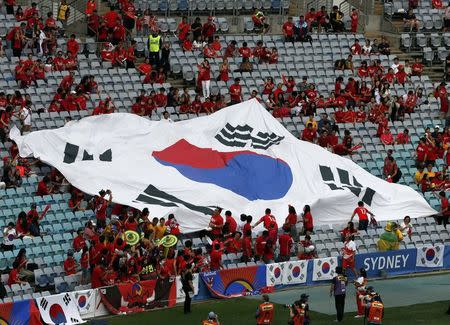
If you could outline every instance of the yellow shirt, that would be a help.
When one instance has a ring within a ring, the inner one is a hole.
[[[425,171],[421,172],[420,171],[416,171],[414,178],[416,183],[417,183],[417,184],[421,182],[423,177],[425,173]]]
[[[305,124],[305,125],[309,125],[307,124],[310,123],[312,124],[312,128],[315,129],[317,129],[318,125],[316,121],[314,120],[310,120],[308,119]]]
[[[426,172],[429,178],[434,178],[436,175],[434,171],[427,171],[429,170],[425,171],[425,174]]]
[[[154,227],[155,233],[155,239],[161,239],[165,235],[167,228],[165,225],[161,226],[162,225],[158,225]]]

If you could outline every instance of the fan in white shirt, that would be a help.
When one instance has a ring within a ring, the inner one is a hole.
[[[391,66],[391,67],[394,71],[394,75],[395,74],[399,71],[398,68],[400,65],[399,60],[396,56],[396,58],[394,58],[394,62]]]

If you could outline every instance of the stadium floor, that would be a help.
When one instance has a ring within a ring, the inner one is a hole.
[[[406,277],[369,281],[369,285],[373,286],[378,293],[382,296],[383,301],[387,307],[397,307],[441,301],[450,300],[450,273],[445,274],[429,275],[410,277]],[[329,296],[329,286],[317,286],[315,287],[307,287],[291,290],[279,291],[271,294],[271,300],[276,303],[281,304],[290,304],[299,298],[301,293],[305,293],[309,295],[310,309],[325,314],[334,314],[334,301]],[[346,303],[345,312],[356,312],[356,306],[355,289],[350,283]],[[250,299],[259,299],[259,297],[253,297]],[[448,323],[450,325],[450,318]]]
[[[412,324],[441,325],[450,325],[450,315],[445,314],[450,302],[450,273],[427,276],[420,276],[371,281],[370,284],[374,286],[383,296],[386,308],[383,325],[408,325]],[[261,297],[252,297],[226,300],[214,300],[193,304],[191,314],[184,316],[182,305],[171,309],[156,310],[132,315],[107,317],[99,320],[91,320],[91,325],[135,325],[148,324],[171,325],[199,325],[207,315],[209,311],[217,312],[222,325],[240,325],[255,324],[254,313]],[[297,299],[302,292],[310,295],[310,300],[312,325],[334,324],[334,306],[328,294],[328,285],[319,287],[309,287],[307,291],[298,289],[280,291],[270,295],[272,301],[276,303],[274,320],[272,325],[286,325],[288,320],[288,311],[283,305]],[[341,324],[352,325],[363,325],[364,319],[354,319],[355,312],[354,289],[350,289],[345,316]]]

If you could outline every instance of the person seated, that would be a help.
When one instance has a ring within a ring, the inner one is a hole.
[[[304,239],[299,242],[298,247],[298,259],[303,260],[307,260],[317,258],[317,254],[316,249],[312,241],[311,240],[311,236],[307,234]]]
[[[410,32],[414,30],[414,31],[418,31],[419,29],[419,21],[411,8],[404,14],[403,20],[405,29],[409,29]]]
[[[385,36],[381,36],[381,40],[379,44],[378,45],[378,50],[380,54],[385,55],[390,55],[390,45],[387,40]]]
[[[335,32],[342,32],[345,30],[345,26],[343,20],[342,20],[344,16],[343,12],[340,11],[338,6],[334,5],[333,8],[332,12],[330,14],[330,22],[332,27]]]

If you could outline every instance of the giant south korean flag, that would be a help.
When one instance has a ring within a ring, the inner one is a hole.
[[[149,207],[152,216],[161,216],[173,212],[177,215],[181,226],[185,232],[200,230],[207,226],[213,207],[219,205],[237,214],[244,213],[259,217],[268,206],[281,224],[284,220],[290,203],[300,209],[306,204],[311,205],[316,224],[346,222],[359,200],[363,200],[381,221],[405,216],[418,217],[436,213],[417,192],[409,187],[388,183],[370,174],[345,157],[336,156],[316,145],[298,140],[292,135],[255,100],[228,107],[210,116],[173,123],[151,121],[135,115],[118,113],[85,118],[80,121],[74,121],[59,129],[37,131],[22,137],[15,128],[11,133],[11,138],[17,143],[22,157],[31,155],[57,168],[76,187],[90,194],[95,194],[102,189],[111,189],[114,201],[140,208]]]

